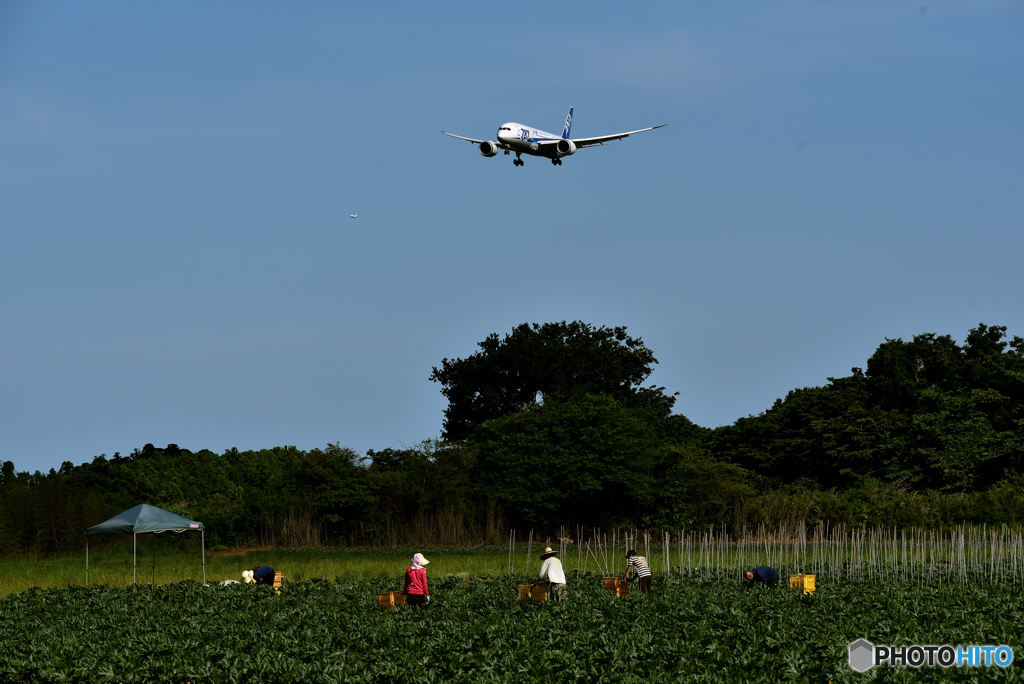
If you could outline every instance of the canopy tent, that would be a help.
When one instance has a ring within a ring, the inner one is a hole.
[[[104,522],[87,529],[86,534],[86,583],[88,587],[89,557],[88,536],[96,534],[114,534],[131,533],[133,537],[133,584],[137,581],[137,535],[146,533],[181,532],[197,530],[201,532],[202,548],[203,582],[206,583],[205,560],[205,529],[203,523],[191,520],[162,509],[146,504],[140,504]]]

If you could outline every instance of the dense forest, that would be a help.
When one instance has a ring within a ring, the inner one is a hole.
[[[937,526],[958,522],[1021,522],[1024,515],[1024,339],[1006,339],[1006,327],[978,325],[960,345],[950,335],[922,334],[909,341],[885,340],[862,367],[819,387],[795,389],[764,412],[712,431],[672,412],[676,397],[662,387],[644,386],[658,360],[640,339],[630,337],[625,329],[564,322],[520,325],[504,336],[492,334],[466,359],[443,360],[430,376],[448,399],[441,438],[406,448],[357,453],[339,443],[308,451],[290,447],[220,453],[148,444],[127,455],[99,456],[46,473],[17,471],[12,460],[0,466],[0,556],[51,555],[81,551],[85,528],[143,501],[205,523],[209,544],[303,546],[328,544],[501,543],[510,528],[555,532],[561,527],[626,525],[669,530],[806,520],[866,524]]]

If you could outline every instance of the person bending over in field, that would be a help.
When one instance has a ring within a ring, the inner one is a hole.
[[[417,607],[422,607],[430,601],[429,592],[425,567],[429,562],[421,553],[415,553],[410,564],[405,573],[404,592],[407,604]]]
[[[274,584],[275,572],[271,566],[263,565],[255,568],[249,572],[249,577],[254,584],[268,585],[272,586]],[[242,576],[246,576],[244,572]]]
[[[628,581],[630,570],[634,570],[634,576],[639,579],[639,587],[641,593],[648,593],[650,589],[652,574],[645,558],[640,556],[636,555],[635,551],[631,550],[626,554],[627,562],[627,568],[622,581]]]
[[[777,571],[770,567],[766,566],[758,566],[745,572],[744,575],[747,581],[747,592],[754,586],[755,582],[760,582],[766,587],[770,589],[774,589],[778,587],[779,577]]]
[[[548,576],[550,599],[553,601],[565,601],[567,597],[566,581],[562,565],[559,559],[555,557],[558,552],[547,547],[544,552],[540,557],[543,562],[539,572],[538,579]]]

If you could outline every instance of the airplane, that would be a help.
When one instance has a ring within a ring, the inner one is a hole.
[[[352,214],[351,213],[350,218],[354,219],[358,217],[358,214]]]
[[[480,154],[489,158],[497,155],[499,150],[504,150],[505,155],[515,152],[517,158],[512,162],[519,167],[525,165],[520,156],[524,154],[549,158],[554,166],[562,165],[562,158],[573,154],[579,149],[625,138],[633,134],[652,130],[666,126],[667,124],[616,134],[596,137],[571,139],[570,134],[573,112],[571,106],[559,136],[513,122],[502,124],[497,131],[497,141],[479,140],[455,135],[442,130],[442,134],[478,145]]]

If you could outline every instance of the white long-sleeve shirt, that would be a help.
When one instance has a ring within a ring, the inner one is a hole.
[[[546,574],[551,583],[560,584],[565,584],[566,581],[561,562],[558,558],[553,556],[544,560],[539,573],[539,578],[543,578]]]

